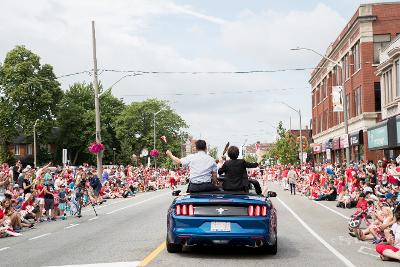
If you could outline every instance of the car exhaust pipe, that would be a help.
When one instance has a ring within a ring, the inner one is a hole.
[[[255,246],[256,248],[264,246],[263,245],[263,241],[261,240],[256,240],[255,242]]]

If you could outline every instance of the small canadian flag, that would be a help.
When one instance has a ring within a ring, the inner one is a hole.
[[[165,143],[167,143],[167,140],[166,135],[165,137],[164,135],[159,138]]]

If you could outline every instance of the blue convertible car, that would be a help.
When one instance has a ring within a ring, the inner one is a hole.
[[[166,244],[168,252],[173,253],[181,252],[184,246],[207,245],[247,246],[261,249],[268,253],[273,254],[277,254],[277,217],[275,208],[269,198],[276,196],[276,192],[268,192],[267,197],[257,195],[252,193],[234,192],[213,192],[190,194],[179,196],[173,201],[168,211]]]

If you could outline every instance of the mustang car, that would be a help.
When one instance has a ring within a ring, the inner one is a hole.
[[[277,196],[275,192],[268,192],[267,197],[262,196],[250,193],[236,192],[222,192],[195,193],[179,196],[173,201],[168,211],[166,244],[168,253],[176,253],[182,251],[183,246],[206,245],[244,246],[257,248],[271,254],[276,254],[278,242],[277,235],[277,218],[276,211],[269,197]]]

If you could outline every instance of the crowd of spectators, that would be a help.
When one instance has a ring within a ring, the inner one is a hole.
[[[59,219],[64,220],[77,214],[76,195],[78,187],[84,188],[83,205],[91,204],[100,205],[108,199],[132,197],[138,192],[152,191],[167,188],[174,189],[177,185],[186,183],[188,173],[187,169],[181,168],[172,170],[142,166],[138,167],[129,166],[104,166],[102,177],[98,178],[96,168],[85,164],[81,166],[51,166],[51,163],[39,168],[34,168],[29,165],[23,166],[19,160],[13,167],[3,163],[0,167],[0,237],[13,236],[18,236],[27,229],[32,228],[45,221],[55,221]]]
[[[285,190],[290,190],[292,195],[298,193],[314,201],[336,201],[337,207],[345,209],[355,209],[352,218],[365,212],[367,218],[360,227],[349,227],[349,234],[355,238],[376,244],[376,250],[380,255],[382,260],[395,259],[400,261],[400,209],[396,208],[400,200],[400,157],[391,160],[383,159],[376,163],[369,161],[351,162],[348,166],[344,164],[317,164],[313,166],[306,164],[301,168],[297,166],[285,166],[279,165],[266,167],[263,177],[264,181],[275,181],[280,183]]]

